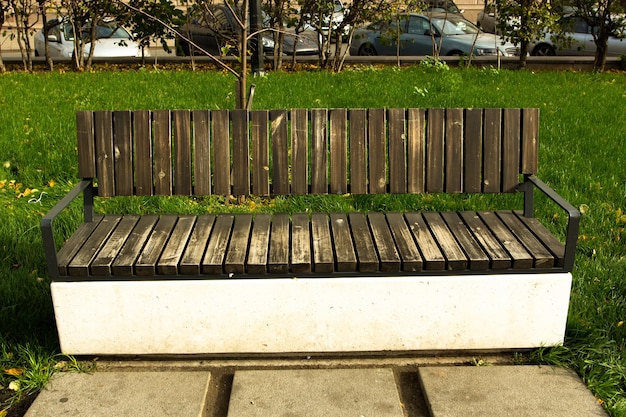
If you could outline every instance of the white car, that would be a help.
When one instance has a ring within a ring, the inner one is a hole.
[[[546,33],[543,39],[532,43],[529,48],[531,55],[540,56],[569,55],[576,56],[594,56],[596,48],[592,32],[598,28],[591,27],[581,18],[574,15],[569,15],[562,18],[562,24],[565,30],[564,35],[560,36],[554,35],[550,33]],[[617,56],[626,55],[626,34],[617,30],[608,36],[607,52],[607,56]]]
[[[120,26],[114,21],[103,21],[96,28],[96,39],[93,57],[142,57],[142,49],[139,44],[135,41],[127,30]],[[68,22],[63,20],[53,19],[48,23],[48,43],[50,56],[53,58],[59,58],[68,59],[72,57],[74,50],[74,33],[72,25]],[[36,56],[45,56],[45,43],[43,31],[39,31],[34,38]],[[85,43],[84,48],[84,56],[88,57],[92,44],[89,39],[90,33],[90,28],[84,28],[82,35]],[[144,50],[143,56],[150,56],[149,49]]]

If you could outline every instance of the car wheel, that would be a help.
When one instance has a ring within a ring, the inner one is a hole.
[[[531,55],[536,56],[555,56],[556,52],[554,48],[550,45],[545,43],[543,44],[537,45],[533,50]]]
[[[449,51],[448,56],[462,56],[467,55],[461,51],[457,50],[454,50],[450,52]]]
[[[366,43],[361,46],[358,51],[358,55],[361,56],[376,56],[378,55],[376,50],[372,44],[368,43]]]

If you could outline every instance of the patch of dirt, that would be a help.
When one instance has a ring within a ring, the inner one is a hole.
[[[11,405],[11,398],[14,396],[15,392],[7,389],[2,389],[0,392],[0,414],[1,416],[4,409],[7,413],[5,417],[23,417],[37,396],[37,392],[22,394],[19,400]]]

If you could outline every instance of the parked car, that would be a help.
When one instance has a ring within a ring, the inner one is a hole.
[[[111,19],[107,19],[100,22],[96,27],[96,39],[93,56],[98,57],[142,57],[142,47],[135,41],[127,30]],[[49,52],[52,58],[62,58],[67,59],[71,58],[74,52],[74,42],[75,36],[72,24],[64,19],[51,19],[48,23],[47,28]],[[34,37],[35,52],[36,56],[45,56],[45,39],[43,30],[37,33]],[[84,27],[81,31],[81,36],[84,43],[84,57],[88,56],[92,46],[90,35],[90,27]],[[145,48],[143,56],[150,56],[149,50]]]
[[[224,55],[228,48],[236,50],[237,44],[237,23],[230,8],[224,5],[218,5],[211,8],[209,12],[202,13],[192,11],[189,16],[188,22],[180,28],[179,32],[183,37],[177,36],[175,42],[177,55],[187,56],[192,54],[202,54],[199,50],[195,49],[188,43],[187,38],[204,50],[216,56]],[[283,52],[288,55],[314,55],[319,53],[319,46],[315,37],[304,34],[287,33],[284,37],[283,46]],[[273,54],[275,49],[273,33],[269,30],[262,33],[262,45],[265,53]],[[266,28],[268,19],[264,14],[263,22]],[[252,42],[247,47],[256,48]]]
[[[497,28],[498,23],[496,20],[497,11],[494,3],[488,2],[482,10],[478,12],[477,19],[477,26],[485,32],[490,33],[500,34],[500,30]],[[520,20],[519,16],[512,16],[507,19],[507,24],[516,29],[520,26]]]
[[[543,39],[532,43],[529,48],[531,55],[538,56],[569,55],[580,56],[582,55],[591,56],[595,55],[596,47],[593,37],[593,30],[597,30],[582,19],[574,14],[562,17],[562,23],[565,33],[562,35],[557,35],[550,33],[546,33]],[[626,54],[626,41],[624,38],[626,33],[620,33],[616,30],[609,36],[608,41],[607,56],[618,56]]]
[[[400,55],[433,55],[438,47],[440,55],[469,55],[473,51],[474,56],[492,55],[513,56],[519,54],[519,50],[512,44],[506,43],[498,36],[482,32],[473,24],[459,15],[442,13],[434,13],[422,14],[413,13],[400,16],[399,21],[385,21],[372,24],[366,28],[355,31],[354,40],[350,48],[350,54],[363,56],[374,55],[396,55],[396,41],[395,28],[399,22],[400,36]]]

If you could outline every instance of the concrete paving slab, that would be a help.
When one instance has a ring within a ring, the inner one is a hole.
[[[92,417],[116,416],[121,417],[146,417],[161,416],[184,417],[201,417],[211,373],[205,372],[97,372],[92,374],[82,373],[65,373],[57,374],[36,399],[24,417],[55,417],[59,416]]]
[[[386,368],[376,369],[328,369],[237,371],[234,376],[233,384],[228,413],[228,417],[275,417],[279,416],[290,417],[344,417],[349,416],[360,417],[404,417],[394,377],[393,370]]]
[[[426,399],[433,417],[502,417],[506,416],[519,417],[608,417],[606,413],[573,370],[543,366],[519,366],[447,367],[423,367],[418,370]]]

